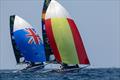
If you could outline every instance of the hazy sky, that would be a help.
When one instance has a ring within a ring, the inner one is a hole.
[[[75,21],[77,25],[83,39],[84,43],[89,59],[90,59],[91,67],[119,67],[120,69],[120,0],[58,0],[68,11],[71,15]],[[9,16],[15,14],[23,18],[27,21],[34,27],[39,31],[41,28],[41,13],[43,4],[43,0],[0,0],[0,69],[14,69],[16,64],[14,54],[13,56],[13,51],[10,38],[9,29]]]

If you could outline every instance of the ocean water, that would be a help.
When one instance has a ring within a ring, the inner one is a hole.
[[[7,70],[0,71],[0,80],[120,80],[120,68],[100,68],[102,69],[98,68],[100,69],[85,69],[77,70],[66,72],[58,72],[52,71],[48,72],[42,71],[30,71],[18,72]]]

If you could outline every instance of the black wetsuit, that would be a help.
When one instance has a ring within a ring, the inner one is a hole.
[[[63,63],[62,66],[63,64],[63,69],[68,69],[75,68],[79,68],[78,64],[72,66],[68,66],[68,64]]]

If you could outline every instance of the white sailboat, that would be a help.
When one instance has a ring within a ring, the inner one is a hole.
[[[24,64],[26,65],[25,68],[27,67],[28,68],[24,70],[34,69],[33,68],[45,70],[58,70],[56,71],[63,70],[72,70],[82,68],[84,68],[79,66],[83,65],[81,66],[86,66],[90,65],[89,60],[86,53],[81,37],[76,25],[74,21],[69,14],[66,9],[55,0],[45,0],[42,13],[42,26],[43,40],[42,42],[40,38],[37,34],[35,30],[31,25],[21,18],[15,15],[11,16],[10,19],[11,38],[14,52],[15,53],[16,61],[19,65],[20,62],[22,65]],[[26,64],[31,64],[33,65],[29,67]],[[36,66],[36,63],[41,64]],[[42,69],[41,67],[42,65]]]
[[[23,69],[27,67],[30,67],[35,66],[39,64],[41,64],[41,63],[46,61],[44,49],[42,40],[39,35],[38,35],[33,27],[27,22],[18,16],[17,15],[13,15],[11,16],[10,17],[10,31],[12,44],[14,52],[14,53],[16,60],[17,65],[21,66],[25,65],[25,66],[21,68]]]
[[[90,65],[85,49],[79,32],[76,25],[74,21],[71,17],[70,15],[64,7],[55,0],[45,0],[42,15],[42,26],[44,34],[43,36],[46,36],[46,38],[43,38],[45,42],[46,39],[46,41],[49,46],[48,46],[52,51],[53,55],[54,54],[56,62],[62,65],[57,65],[58,66],[58,70],[60,67],[61,69],[76,68],[81,68],[81,67]],[[56,65],[56,64],[50,64],[52,65]],[[46,53],[47,55],[47,52]]]

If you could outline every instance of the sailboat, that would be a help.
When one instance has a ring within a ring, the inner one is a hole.
[[[43,42],[42,40],[33,27],[27,22],[21,18],[19,16],[15,15],[10,16],[10,29],[11,37],[13,48],[15,55],[16,61],[19,65],[19,63],[24,64],[28,64],[28,67],[24,70],[28,70],[30,65],[32,65],[30,68],[33,68],[38,62],[38,67],[43,70],[57,70],[55,71],[62,70],[71,70],[83,68],[81,65],[85,66],[85,67],[90,65],[90,63],[86,53],[82,39],[76,25],[74,21],[71,17],[70,15],[64,7],[55,0],[45,0],[42,13],[42,30]],[[42,65],[42,69],[41,67]]]
[[[11,39],[13,47],[14,54],[16,59],[17,64],[24,65],[22,64],[27,64],[27,66],[23,68],[30,67],[31,67],[42,64],[42,62],[45,62],[46,60],[44,49],[43,45],[43,41],[42,40],[33,27],[27,22],[18,16],[17,15],[14,15],[10,16],[10,29]]]
[[[52,51],[55,57],[56,62],[59,64],[61,64],[62,68],[63,69],[72,68],[78,68],[82,65],[88,65],[86,66],[90,65],[90,63],[86,53],[82,39],[76,25],[74,21],[71,17],[70,15],[64,7],[55,0],[45,0],[44,7],[43,6],[42,21],[42,26],[43,30],[46,35],[48,44],[50,45],[49,47]],[[43,39],[45,39],[44,37]],[[77,67],[76,66],[77,64]]]

